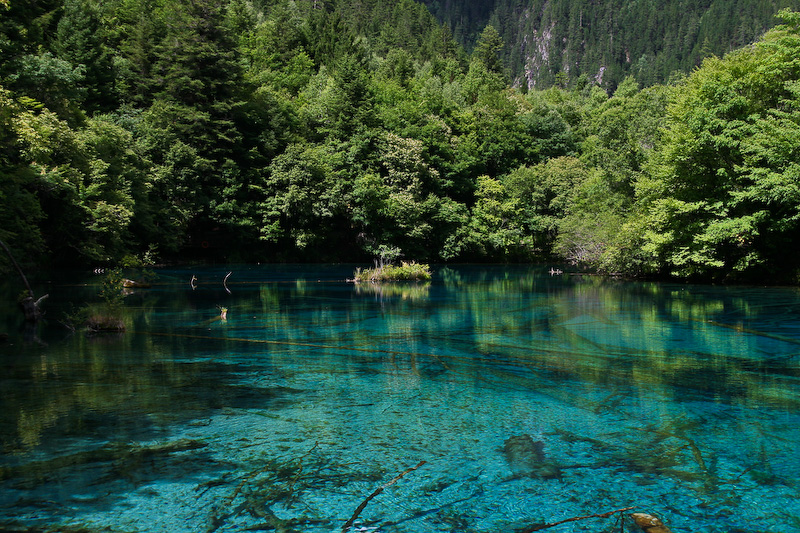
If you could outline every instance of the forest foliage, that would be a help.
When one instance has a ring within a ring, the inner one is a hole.
[[[612,92],[626,76],[633,76],[642,87],[668,82],[676,72],[689,72],[710,55],[720,56],[754,42],[775,24],[774,15],[782,9],[800,10],[800,0],[669,0],[662,2],[650,0],[471,0],[422,0],[440,20],[452,29],[454,38],[468,50],[472,50],[487,23],[496,29],[506,45],[501,55],[507,74],[515,86],[525,89],[593,82]]]
[[[628,74],[611,91],[588,78],[530,91],[514,89],[508,76],[507,44],[493,25],[484,27],[469,55],[422,4],[409,0],[110,0],[100,3],[89,0],[11,0],[0,7],[0,238],[28,265],[114,265],[130,256],[168,260],[249,261],[364,261],[395,249],[399,259],[421,261],[566,261],[603,272],[725,281],[771,280],[796,282],[800,258],[795,246],[800,217],[800,13],[784,10],[775,27],[753,44],[708,59],[686,76],[672,76],[669,83],[647,84]]]

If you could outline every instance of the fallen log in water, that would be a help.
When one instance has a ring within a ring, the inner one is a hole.
[[[20,465],[0,468],[0,481],[20,476],[41,476],[59,469],[93,463],[118,461],[133,462],[149,457],[169,454],[177,452],[187,451],[205,447],[207,444],[196,440],[186,439],[182,439],[172,442],[148,445],[112,443],[96,449],[83,451],[50,459],[32,462]]]
[[[545,445],[540,441],[535,441],[529,434],[508,437],[504,442],[503,452],[514,478],[527,477],[545,479],[561,479],[562,475],[560,468],[547,460],[543,450]]]

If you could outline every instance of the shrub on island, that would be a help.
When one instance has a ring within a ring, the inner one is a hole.
[[[353,282],[375,282],[398,281],[427,281],[431,279],[431,271],[429,265],[417,263],[418,262],[403,262],[399,265],[388,264],[376,268],[364,269],[358,268],[354,274]]]

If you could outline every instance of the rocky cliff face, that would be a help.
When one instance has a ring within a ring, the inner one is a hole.
[[[530,88],[534,88],[544,72],[549,68],[553,35],[553,31],[556,23],[552,23],[547,27],[531,31],[530,35],[524,35],[523,40],[523,52],[526,59],[524,67],[524,83]],[[564,65],[564,68],[568,71],[570,65]]]

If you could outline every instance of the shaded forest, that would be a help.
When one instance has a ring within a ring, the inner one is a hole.
[[[439,23],[425,6],[411,0],[109,0],[100,4],[87,0],[0,1],[0,237],[27,266],[112,265],[125,261],[364,261],[376,256],[427,261],[566,261],[603,272],[722,281],[770,280],[796,283],[800,261],[796,247],[800,210],[798,181],[800,133],[800,13],[785,11],[771,21],[778,25],[753,43],[703,60],[699,67],[657,83],[622,70],[613,88],[596,78],[563,76],[528,90],[513,87],[509,45],[494,25],[484,26],[467,53],[448,25]]]
[[[652,0],[605,0],[601,2],[586,0],[423,0],[440,21],[453,29],[454,38],[469,51],[473,48],[485,26],[489,23],[497,30],[506,45],[501,55],[508,75],[515,86],[525,89],[595,83],[612,92],[626,76],[632,76],[643,87],[668,82],[675,73],[689,72],[709,56],[719,56],[757,41],[775,23],[774,14],[785,8],[800,9],[799,0],[691,0],[656,2]]]

